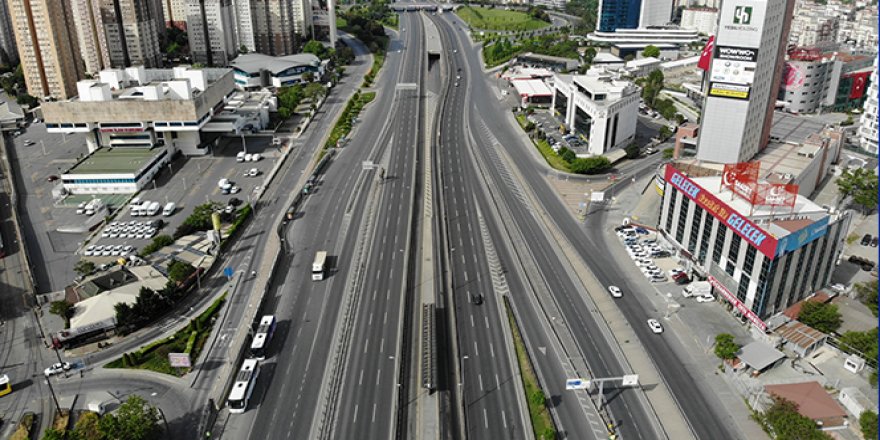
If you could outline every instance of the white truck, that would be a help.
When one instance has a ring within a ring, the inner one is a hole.
[[[157,215],[161,208],[161,205],[157,202],[153,202],[148,206],[146,215],[152,216]]]
[[[710,294],[712,289],[711,284],[707,281],[695,281],[688,285],[683,289],[683,296],[687,298],[692,297],[697,297],[705,295]]]
[[[312,266],[312,281],[319,281],[324,279],[324,274],[326,266],[327,251],[318,251]]]

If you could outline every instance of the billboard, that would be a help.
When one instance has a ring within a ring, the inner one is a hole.
[[[742,215],[738,213],[712,194],[701,187],[677,170],[672,165],[666,164],[665,181],[677,188],[695,203],[733,231],[748,243],[769,258],[774,258],[776,254],[777,239]]]
[[[776,252],[776,256],[780,256],[788,252],[794,251],[815,240],[824,236],[827,232],[830,220],[830,216],[826,216],[821,219],[809,225],[782,238],[778,242]]]
[[[796,90],[800,88],[804,85],[806,77],[801,64],[788,62],[785,62],[782,82],[785,90]]]
[[[721,46],[729,44],[736,44],[743,47],[754,48],[760,47],[762,33],[767,5],[767,0],[728,0],[721,3],[721,9],[719,13],[719,25],[716,41],[716,46]]]
[[[748,99],[750,90],[753,83],[758,57],[758,48],[716,45],[709,78],[710,83],[709,94],[714,96],[737,99]]]
[[[768,184],[764,183],[758,185],[754,202],[755,205],[770,206],[783,206],[794,207],[797,197],[799,189],[799,185],[795,184]]]
[[[760,170],[760,162],[744,162],[733,164],[725,164],[722,175],[721,182],[722,188],[726,188],[753,204],[754,204],[757,192],[756,188]]]

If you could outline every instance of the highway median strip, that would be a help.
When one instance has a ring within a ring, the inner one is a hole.
[[[106,364],[103,368],[120,368],[143,369],[176,376],[182,376],[191,370],[171,367],[168,357],[168,353],[188,353],[193,364],[198,358],[213,327],[215,316],[225,302],[227,293],[226,291],[217,299],[202,313],[190,321],[189,325],[167,338],[158,340],[131,353],[124,353],[122,357],[116,359]]]
[[[521,377],[525,392],[535,438],[541,440],[550,440],[556,438],[556,430],[546,404],[547,400],[532,366],[531,362],[515,318],[510,307],[509,300],[505,297],[504,302],[513,337],[514,345],[521,373]]]
[[[342,145],[345,141],[346,136],[350,133],[355,119],[360,113],[364,106],[375,98],[376,92],[370,92],[362,93],[359,90],[348,102],[343,112],[340,116],[332,130],[330,135],[323,149],[331,148]]]

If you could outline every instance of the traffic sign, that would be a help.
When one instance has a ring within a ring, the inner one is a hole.
[[[230,280],[234,273],[234,271],[232,267],[226,267],[223,272],[223,274]]]
[[[191,368],[191,361],[189,353],[168,353],[169,363],[171,367],[182,368]]]
[[[589,389],[590,385],[590,381],[585,379],[568,379],[566,382],[566,390],[582,390]]]
[[[630,375],[624,375],[623,378],[622,382],[622,386],[638,386],[638,381],[639,377],[638,374],[632,374]]]

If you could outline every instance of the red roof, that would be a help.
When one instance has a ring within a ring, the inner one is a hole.
[[[797,320],[800,311],[802,306],[804,302],[809,301],[813,301],[822,303],[826,303],[831,299],[828,295],[821,291],[805,299],[794,304],[785,310],[783,314],[791,319]]]
[[[802,415],[815,420],[837,417],[846,417],[846,412],[826,391],[817,381],[802,383],[778,385],[766,385],[765,389],[768,393],[785,399],[795,403],[798,407],[798,412]]]

